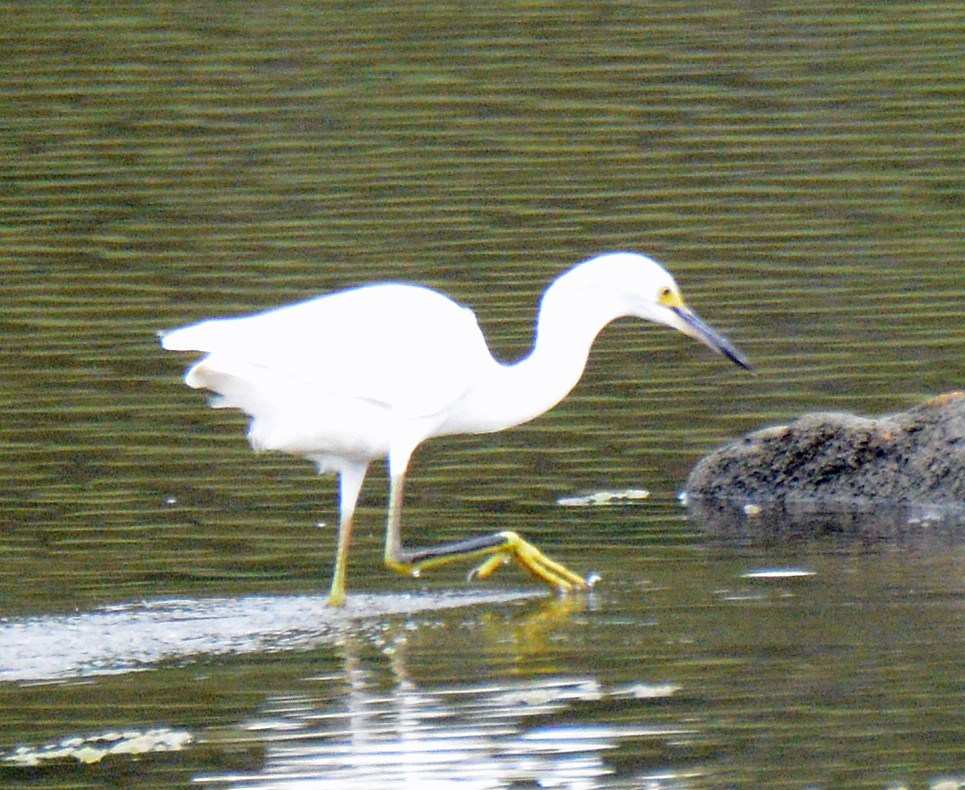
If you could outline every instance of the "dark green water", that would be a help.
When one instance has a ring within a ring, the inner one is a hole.
[[[0,33],[0,614],[0,755],[39,766],[0,762],[3,786],[387,787],[765,787],[958,787],[965,782],[962,651],[963,547],[952,538],[900,541],[722,539],[689,520],[674,498],[699,455],[741,432],[820,408],[881,414],[964,385],[965,293],[961,230],[965,225],[965,13],[959,4],[422,3],[290,4],[285,3],[10,3]],[[324,609],[334,543],[335,487],[300,460],[251,454],[240,415],[212,411],[180,382],[186,359],[159,351],[155,333],[204,317],[243,313],[367,281],[401,279],[433,285],[475,308],[497,354],[510,359],[528,349],[538,295],[562,268],[609,249],[638,249],[667,263],[694,307],[752,357],[759,372],[748,376],[674,333],[622,320],[601,335],[581,385],[556,411],[510,433],[433,441],[417,452],[406,499],[406,535],[424,544],[514,528],[576,570],[604,577],[588,599],[552,600],[509,567],[484,584],[466,585],[462,567],[401,579],[380,566],[385,476],[375,468],[364,493],[345,614]],[[562,508],[556,499],[576,492],[647,487],[652,499],[624,507]],[[775,567],[804,575],[748,576]]]

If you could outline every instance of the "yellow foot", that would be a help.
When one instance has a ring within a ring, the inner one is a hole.
[[[505,545],[495,552],[469,574],[469,578],[486,579],[498,568],[509,561],[514,560],[533,577],[542,581],[561,594],[590,588],[597,579],[594,575],[586,579],[574,573],[564,566],[552,560],[531,544],[524,540],[516,532],[506,531],[498,534],[505,540]]]

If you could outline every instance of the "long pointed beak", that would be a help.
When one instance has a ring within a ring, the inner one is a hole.
[[[684,305],[668,307],[682,322],[676,327],[684,333],[726,357],[739,366],[750,371],[754,370],[753,366],[731,342],[714,330],[695,313]]]

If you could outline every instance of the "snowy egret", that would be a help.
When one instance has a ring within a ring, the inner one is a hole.
[[[509,558],[560,593],[587,588],[587,580],[549,558],[512,531],[426,548],[403,548],[401,534],[401,513],[405,473],[415,448],[429,437],[496,432],[524,423],[549,410],[570,392],[582,375],[593,340],[608,323],[621,316],[635,316],[672,327],[700,341],[744,368],[751,367],[737,349],[688,309],[673,278],[661,265],[642,255],[620,252],[595,257],[563,273],[545,292],[538,313],[534,346],[530,354],[516,364],[502,364],[493,358],[473,313],[436,291],[410,284],[374,284],[331,294],[245,317],[208,320],[163,334],[163,349],[205,353],[184,376],[188,386],[214,391],[213,407],[237,407],[252,417],[248,437],[253,449],[282,451],[312,459],[320,472],[340,475],[340,526],[329,604],[344,603],[346,564],[357,498],[371,460],[387,457],[390,484],[384,560],[391,569],[410,574],[461,558],[485,558],[472,575],[485,579]]]

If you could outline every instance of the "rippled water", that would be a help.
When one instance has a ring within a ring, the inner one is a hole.
[[[0,59],[0,332],[0,711],[0,783],[6,786],[384,786],[385,781],[475,787],[860,787],[961,785],[965,771],[961,654],[963,553],[955,527],[878,540],[859,534],[720,533],[689,519],[674,497],[699,454],[744,431],[813,410],[892,411],[962,385],[965,308],[961,4],[849,5],[454,3],[325,5],[164,3],[90,6],[22,3],[5,10]],[[601,335],[582,383],[557,410],[510,433],[432,441],[415,456],[405,515],[407,539],[426,544],[514,528],[572,567],[604,579],[588,598],[552,600],[511,567],[472,587],[458,566],[406,580],[380,566],[384,475],[375,469],[365,490],[350,570],[353,611],[338,616],[323,608],[334,542],[335,488],[300,460],[250,454],[241,416],[209,410],[180,380],[186,360],[159,351],[155,333],[202,317],[243,313],[370,280],[401,279],[430,284],[473,306],[500,357],[524,354],[539,293],[563,267],[607,249],[638,249],[666,262],[696,309],[751,356],[759,371],[749,376],[671,332],[622,320]],[[645,488],[652,496],[601,507],[560,507],[558,500]]]

